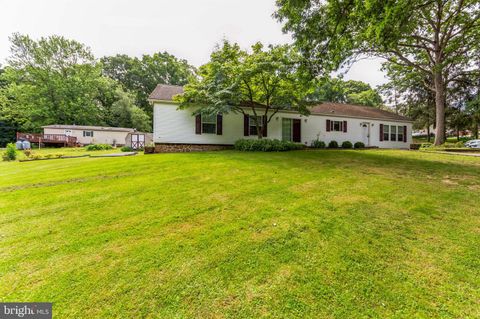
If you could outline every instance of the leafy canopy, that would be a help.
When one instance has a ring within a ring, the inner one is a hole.
[[[308,75],[301,63],[302,59],[295,49],[287,45],[281,45],[264,47],[261,43],[257,43],[251,47],[251,51],[242,50],[239,45],[224,41],[221,46],[217,47],[211,55],[210,62],[200,67],[197,73],[197,77],[192,77],[185,87],[184,94],[176,98],[183,108],[195,106],[197,112],[212,114],[235,112],[245,113],[246,108],[250,110],[256,115],[265,115],[268,123],[275,113],[283,109],[289,109],[296,110],[302,113],[308,113],[306,100],[310,87]]]
[[[350,62],[360,55],[371,55],[380,57],[403,68],[422,73],[424,78],[431,78],[432,81],[428,89],[435,93],[436,121],[436,144],[442,144],[445,138],[445,118],[447,87],[456,81],[473,73],[478,73],[478,68],[474,64],[478,62],[480,38],[480,2],[476,0],[367,0],[363,1],[341,0],[312,1],[308,0],[277,0],[278,10],[275,15],[281,21],[285,23],[285,30],[291,32],[302,52],[306,56],[315,72],[337,68],[343,63]]]
[[[104,57],[100,60],[103,66],[103,74],[119,82],[125,90],[134,92],[135,96],[135,104],[151,115],[152,111],[151,106],[147,100],[149,94],[153,91],[157,84],[183,85],[187,83],[189,77],[193,75],[194,68],[185,60],[181,60],[166,52],[159,52],[152,55],[143,55],[142,58],[132,57],[125,55],[120,55]]]
[[[327,78],[319,80],[315,87],[314,93],[311,95],[310,99],[321,101],[327,101],[331,102],[355,104],[359,105],[379,107],[383,105],[383,101],[381,96],[378,91],[372,88],[369,84],[359,81],[350,80],[345,81],[340,78]]]
[[[3,81],[9,84],[3,88],[3,94],[8,101],[1,103],[0,116],[5,120],[20,123],[23,129],[32,130],[39,130],[42,125],[58,123],[94,124],[101,120],[101,110],[96,102],[95,98],[98,93],[99,81],[101,77],[101,71],[89,49],[80,43],[57,36],[53,36],[35,41],[26,35],[14,34],[11,38],[11,55],[8,61],[9,65],[1,76]]]
[[[102,65],[97,62],[89,48],[78,42],[58,36],[43,38],[36,41],[25,35],[15,34],[11,37],[11,55],[5,70],[0,69],[0,124],[4,129],[0,130],[1,137],[12,140],[11,128],[27,131],[41,131],[41,126],[55,123],[64,124],[93,125],[129,126],[146,131],[151,131],[151,122],[149,116],[141,109],[134,105],[134,99],[115,81],[102,75]],[[113,116],[119,109],[122,104],[124,108],[125,116]]]

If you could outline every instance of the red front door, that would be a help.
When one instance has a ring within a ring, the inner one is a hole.
[[[292,138],[293,142],[301,143],[301,120],[299,119],[293,119]]]

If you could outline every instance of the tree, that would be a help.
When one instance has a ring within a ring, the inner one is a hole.
[[[192,107],[198,108],[195,112],[210,114],[236,112],[246,114],[245,108],[249,109],[254,115],[253,119],[256,125],[258,138],[262,138],[265,134],[266,125],[262,125],[259,119],[263,118],[267,125],[279,110],[292,109],[307,114],[306,97],[309,93],[309,82],[302,66],[300,57],[294,49],[287,45],[272,46],[264,47],[260,42],[253,45],[250,52],[240,49],[239,45],[224,41],[222,45],[217,47],[211,55],[210,62],[200,67],[197,77],[192,77],[189,83],[185,87],[183,95],[177,97],[181,108]]]
[[[6,71],[0,66],[0,147],[5,147],[7,144],[15,139],[15,134],[16,128],[13,123],[9,122],[1,116],[2,112],[6,107],[7,102],[7,98],[3,88],[8,84],[2,75]]]
[[[380,87],[380,91],[387,97],[387,101],[392,104],[396,111],[413,119],[414,121],[414,128],[419,129],[427,128],[427,134],[429,143],[431,136],[430,127],[435,124],[435,96],[430,89],[432,78],[428,77],[412,68],[405,68],[393,63],[383,63],[383,69],[387,74],[390,81]]]
[[[151,105],[147,101],[149,94],[153,91],[157,84],[183,85],[187,83],[190,76],[192,76],[194,68],[185,60],[178,59],[174,56],[166,52],[160,52],[152,55],[143,55],[141,59],[124,55],[119,55],[101,58],[101,62],[103,66],[103,74],[119,82],[125,90],[135,92],[136,104],[150,115],[152,115]]]
[[[369,106],[379,107],[383,105],[383,100],[379,93],[368,84],[361,81],[356,81],[352,80],[344,81],[339,78],[327,78],[316,81],[319,83],[315,86],[315,90],[310,99],[314,99],[318,101],[323,101],[354,104]]]
[[[466,111],[469,116],[470,116],[472,127],[472,131],[476,139],[480,138],[479,137],[480,115],[480,95],[477,95],[477,97],[467,103]]]
[[[135,100],[132,94],[125,92],[122,88],[118,88],[115,92],[115,96],[116,100],[112,103],[107,120],[108,124],[115,127],[131,127],[135,128],[140,131],[151,132],[151,122],[149,116],[141,109],[135,105]]]
[[[11,55],[8,61],[9,65],[1,76],[8,84],[3,90],[6,100],[0,112],[0,116],[10,122],[16,123],[21,129],[39,131],[41,126],[54,123],[71,124],[97,125],[103,121],[102,109],[97,100],[99,84],[102,79],[100,66],[96,62],[89,48],[80,43],[57,36],[53,36],[35,41],[26,35],[14,34],[10,39],[12,43],[11,50]]]
[[[370,55],[380,57],[403,68],[414,69],[433,81],[428,89],[435,95],[436,117],[436,128],[435,145],[442,144],[445,140],[445,112],[448,86],[462,77],[472,73],[479,73],[471,68],[474,60],[478,58],[478,46],[480,42],[480,8],[478,0],[406,0],[386,1],[382,0],[354,1],[330,0],[326,1],[294,0],[277,0],[278,10],[275,15],[281,21],[285,22],[285,31],[291,31],[298,45],[311,64],[313,70],[317,72],[323,68],[334,68],[361,55]]]
[[[447,109],[448,118],[448,126],[456,132],[457,141],[460,141],[460,131],[461,131],[467,128],[471,122],[469,116],[462,109],[452,108],[448,110]]]

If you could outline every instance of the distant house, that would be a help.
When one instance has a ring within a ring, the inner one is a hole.
[[[372,107],[326,102],[310,108],[310,115],[306,116],[294,111],[280,111],[274,115],[267,127],[267,134],[265,138],[291,141],[309,145],[316,139],[329,143],[333,139],[340,144],[345,141],[356,142],[363,142],[366,146],[384,148],[408,148],[412,140],[412,121],[406,117],[387,111]],[[204,148],[208,149],[213,146],[232,145],[237,139],[257,139],[257,134],[254,116],[250,108],[243,109],[246,114],[239,113],[219,114],[213,116],[193,115],[194,109],[182,110],[178,109],[178,104],[173,100],[173,96],[184,93],[181,86],[158,85],[148,98],[153,105],[154,115],[153,139],[159,151],[172,150],[175,146],[180,150],[186,150]],[[267,125],[265,119],[259,119],[263,125]]]
[[[69,125],[48,125],[42,127],[44,131],[44,137],[57,136],[61,136],[62,135],[76,138],[76,142],[83,145],[92,144],[106,144],[122,146],[125,145],[135,148],[139,148],[152,141],[152,134],[150,133],[138,132],[132,128],[113,127],[91,126]]]

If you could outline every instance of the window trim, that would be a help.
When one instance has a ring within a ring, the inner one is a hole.
[[[217,115],[202,115],[200,119],[201,119],[201,134],[217,134]],[[214,129],[213,132],[205,132],[204,129],[204,124],[214,125]],[[205,118],[210,116],[213,118],[209,121],[205,121]]]
[[[282,118],[282,127],[281,125],[282,132],[281,130],[282,137],[282,141],[288,141],[292,142],[293,140],[293,119],[291,118]],[[290,128],[290,135],[288,140],[284,139],[284,122],[285,124],[288,120]]]
[[[390,141],[390,125],[388,125],[384,124],[383,127],[383,141]]]
[[[249,136],[251,136],[258,135],[256,123],[251,119],[256,116],[254,115],[249,115],[248,118],[249,130],[248,128]],[[257,115],[257,121],[259,121],[259,129],[262,130],[263,128],[263,116],[259,115]],[[252,128],[256,129],[254,133],[252,133]]]
[[[330,120],[330,132],[345,132],[344,129],[344,122],[346,121],[338,120]],[[338,123],[338,130],[335,129],[335,123]]]
[[[83,137],[93,137],[94,135],[93,130],[83,130]],[[89,133],[91,134],[86,134]]]
[[[395,142],[397,141],[397,126],[395,125],[390,125],[390,141]]]
[[[404,126],[397,126],[397,141],[402,142],[404,142]]]

